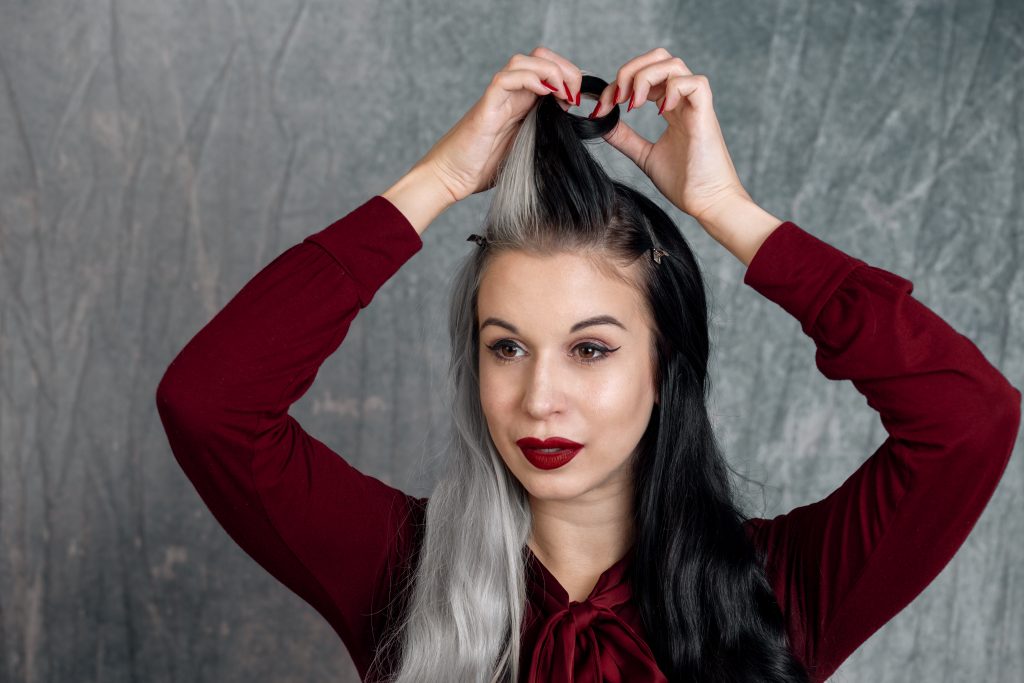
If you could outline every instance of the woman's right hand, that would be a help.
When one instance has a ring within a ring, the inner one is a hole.
[[[430,169],[451,195],[453,202],[493,187],[499,166],[522,122],[539,97],[551,94],[560,99],[562,108],[567,109],[578,101],[583,74],[574,64],[547,48],[537,47],[528,55],[516,54],[495,74],[480,100],[443,136],[416,165]]]

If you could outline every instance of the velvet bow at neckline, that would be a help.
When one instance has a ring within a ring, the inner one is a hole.
[[[650,648],[633,627],[617,613],[632,599],[632,592],[626,576],[634,551],[634,546],[618,561],[602,573],[587,599],[581,602],[570,601],[568,593],[528,547],[527,589],[532,606],[540,623],[522,680],[532,683],[621,683],[640,681],[659,683],[668,683],[667,679],[658,668]]]

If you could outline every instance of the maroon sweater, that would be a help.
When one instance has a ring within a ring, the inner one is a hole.
[[[766,239],[747,268],[743,282],[793,315],[816,346],[815,365],[828,379],[849,379],[879,416],[889,436],[838,488],[824,499],[770,519],[751,518],[745,527],[761,552],[796,655],[812,672],[812,681],[824,681],[856,648],[918,595],[954,556],[989,501],[1008,462],[1019,427],[1021,396],[971,342],[912,296],[912,282],[852,257],[786,221]],[[252,278],[175,357],[157,389],[156,402],[173,454],[216,519],[249,555],[325,617],[344,642],[362,678],[397,608],[387,609],[390,586],[417,557],[426,499],[413,497],[353,468],[343,457],[305,431],[287,411],[308,390],[324,360],[340,346],[356,314],[424,243],[404,215],[385,198],[377,195],[336,222],[287,249]],[[624,574],[630,553],[604,572],[587,601],[570,604],[566,592],[531,553],[522,655],[523,679],[576,681],[665,680],[653,661]]]

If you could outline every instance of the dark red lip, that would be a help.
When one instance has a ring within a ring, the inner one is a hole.
[[[581,449],[583,445],[565,438],[557,437],[552,437],[542,440],[535,437],[525,437],[515,442],[522,448],[555,448],[557,447],[569,449]]]
[[[583,446],[573,441],[558,437],[553,437],[543,440],[532,437],[525,437],[516,442],[526,458],[530,463],[539,469],[550,470],[561,467],[573,459]],[[540,448],[560,448],[558,452],[551,453],[540,452]]]

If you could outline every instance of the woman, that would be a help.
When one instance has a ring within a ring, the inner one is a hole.
[[[250,555],[318,610],[338,631],[364,681],[820,681],[925,587],[951,559],[984,509],[1008,461],[1019,424],[1021,394],[963,337],[914,298],[910,281],[845,254],[756,206],[736,176],[713,110],[708,82],[660,48],[629,61],[607,85],[547,48],[512,57],[471,110],[393,187],[281,254],[251,280],[177,356],[158,388],[157,402],[175,457],[218,520]],[[708,322],[703,280],[688,244],[668,217],[644,195],[607,177],[583,141],[599,135],[642,168],[661,192],[748,267],[743,281],[793,314],[817,346],[816,365],[829,379],[850,379],[880,415],[890,437],[829,497],[772,519],[745,519],[734,503],[727,470],[707,415]],[[287,415],[379,287],[422,247],[422,231],[452,203],[492,187],[496,190],[485,224],[454,281],[450,310],[452,433],[446,471],[429,499],[414,498],[356,470]],[[658,102],[669,127],[653,145],[619,120],[618,103]],[[586,85],[599,98],[590,121],[568,114]]]

